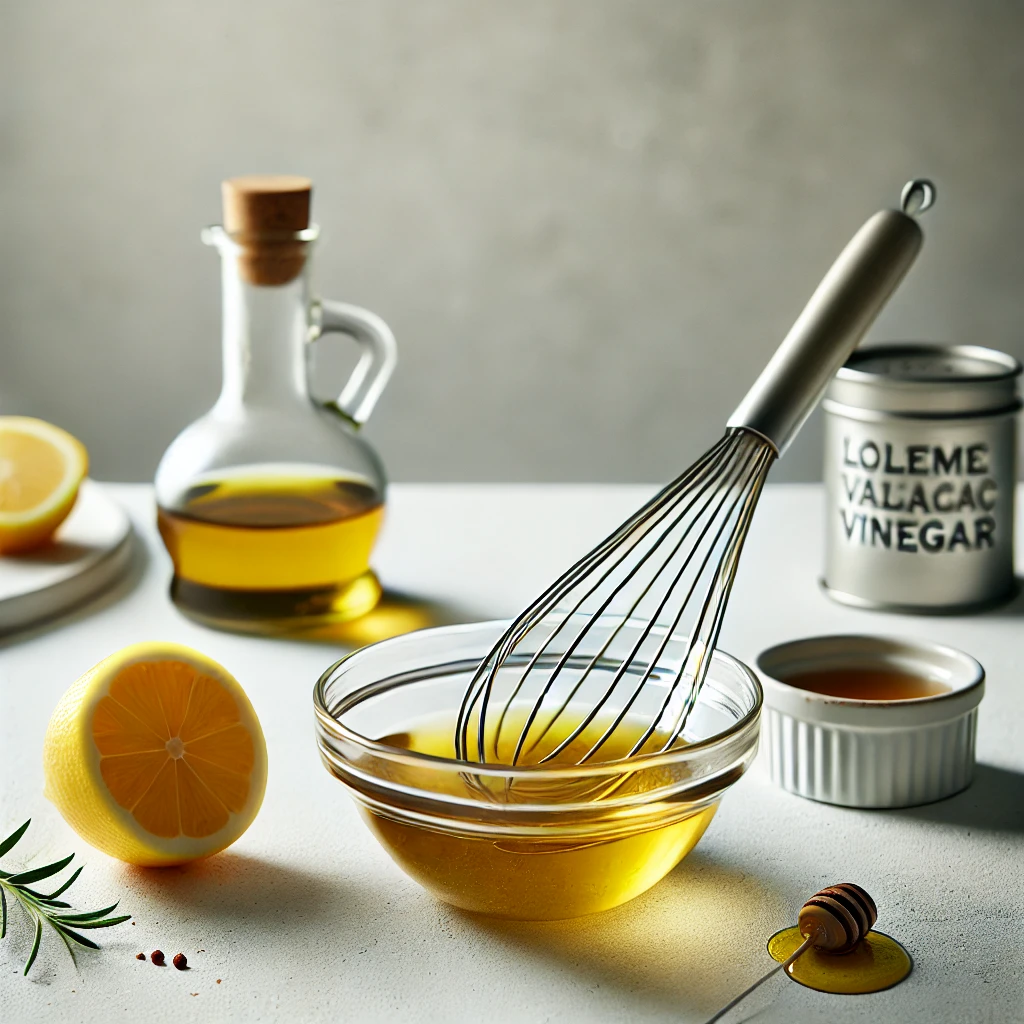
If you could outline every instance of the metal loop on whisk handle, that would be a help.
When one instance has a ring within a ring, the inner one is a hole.
[[[743,428],[759,434],[781,455],[820,400],[833,376],[842,367],[912,265],[922,245],[923,235],[915,216],[933,205],[937,190],[926,178],[909,181],[901,194],[900,209],[882,210],[870,218],[850,241],[821,282],[773,357],[728,421],[729,428]]]
[[[821,890],[805,902],[799,913],[798,927],[805,940],[789,957],[768,972],[709,1018],[706,1024],[714,1024],[758,987],[778,972],[786,970],[811,947],[826,953],[838,955],[850,952],[870,931],[877,919],[877,908],[871,896],[861,887],[853,883],[840,883]]]

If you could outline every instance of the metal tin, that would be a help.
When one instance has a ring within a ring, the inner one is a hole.
[[[756,661],[764,689],[761,747],[773,782],[792,793],[826,803],[863,808],[907,807],[943,799],[969,786],[974,772],[977,710],[983,696],[985,674],[981,665],[967,654],[939,644],[882,637],[853,635],[816,637],[782,644],[763,652]],[[856,700],[811,692],[785,682],[804,672],[853,668],[902,671],[944,684],[949,692],[933,696],[901,700]]]
[[[827,492],[826,565],[823,586],[838,601],[859,606],[918,613],[946,613],[973,610],[1005,600],[1015,592],[1013,553],[1014,496],[1017,460],[1017,413],[1022,404],[1016,389],[1022,365],[1010,355],[978,346],[901,344],[868,348],[853,354],[829,387],[825,401],[825,480]]]

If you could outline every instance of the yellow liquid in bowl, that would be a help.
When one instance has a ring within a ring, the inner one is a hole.
[[[536,828],[528,835],[472,834],[453,819],[448,829],[419,825],[360,803],[361,813],[380,842],[405,872],[439,898],[464,909],[496,917],[523,920],[549,920],[576,917],[615,907],[643,893],[673,869],[700,840],[717,808],[717,802],[688,814],[684,806],[665,802],[663,811],[633,825],[623,820],[610,838],[603,829],[617,813],[612,807],[603,815],[600,801],[612,790],[621,795],[635,782],[637,775],[624,769],[621,785],[592,779],[566,785],[563,794],[566,804],[593,798],[592,835],[577,825],[567,828],[558,821],[558,787],[515,783],[505,795],[508,803],[527,802],[540,791],[549,810],[550,832]],[[446,758],[454,758],[453,723],[434,719],[379,740],[386,744]],[[428,769],[404,768],[401,781],[409,786],[473,798],[471,771],[440,775]],[[624,756],[641,733],[645,722],[631,728],[624,722],[602,756],[603,762]],[[599,734],[597,725],[548,764],[575,764]],[[571,732],[575,723],[570,721],[548,733],[544,749],[550,749]],[[508,727],[514,737],[519,728]]]

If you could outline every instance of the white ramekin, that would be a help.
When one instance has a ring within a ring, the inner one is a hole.
[[[975,659],[953,648],[931,643],[862,635],[807,638],[766,649],[756,661],[765,692],[761,739],[773,781],[790,792],[821,802],[863,808],[906,807],[938,800],[967,788],[973,776],[977,709],[984,693],[984,669]],[[784,678],[811,671],[850,668],[899,670],[944,683],[951,691],[934,697],[895,701],[848,700],[803,690],[783,682]]]

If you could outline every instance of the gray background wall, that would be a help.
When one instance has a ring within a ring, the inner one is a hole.
[[[0,408],[56,420],[87,442],[97,478],[146,479],[174,433],[212,403],[220,384],[216,258],[199,245],[198,228],[219,218],[219,179],[257,170],[309,173],[316,181],[315,216],[324,229],[316,276],[323,294],[369,306],[391,321],[401,344],[401,365],[368,430],[396,480],[657,480],[671,476],[714,437],[839,248],[867,214],[894,201],[906,177],[929,173],[941,187],[926,252],[871,336],[984,342],[1024,356],[1022,265],[1024,230],[1024,6],[1020,2],[908,0],[516,0],[182,0],[161,4],[122,0],[11,0],[0,33]],[[820,473],[817,429],[810,429],[778,469],[777,479],[813,479]],[[333,356],[319,373],[319,389],[333,388],[345,367]]]

